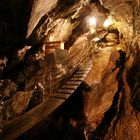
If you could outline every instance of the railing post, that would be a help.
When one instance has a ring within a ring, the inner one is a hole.
[[[43,102],[45,99],[45,73],[43,73]]]
[[[49,78],[49,94],[51,97],[52,91],[52,73],[50,71]]]
[[[3,127],[2,121],[3,119],[3,101],[0,101],[0,136],[1,134],[3,130],[2,131]]]

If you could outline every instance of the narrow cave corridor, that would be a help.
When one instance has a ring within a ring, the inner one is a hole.
[[[140,0],[68,0],[14,0],[10,1],[6,0],[1,0],[0,3],[0,140],[31,140],[35,139],[60,140],[140,140],[140,87],[140,65],[139,67],[140,58]]]

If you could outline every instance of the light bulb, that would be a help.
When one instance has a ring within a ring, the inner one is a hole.
[[[97,25],[97,21],[95,17],[90,17],[88,20],[88,24],[91,26],[96,26]]]
[[[95,40],[95,42],[100,40],[100,38],[99,37],[95,37],[93,40],[94,42]]]
[[[104,22],[103,25],[105,28],[109,27],[112,23],[111,19],[107,18]]]

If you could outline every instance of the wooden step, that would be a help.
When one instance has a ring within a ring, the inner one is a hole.
[[[86,77],[86,74],[76,75],[78,74],[76,74],[72,77],[77,78],[81,78]]]
[[[88,65],[84,68],[87,69],[91,69],[93,65]]]
[[[85,70],[80,70],[75,74],[79,73],[77,74],[86,74],[91,70],[88,68],[83,69]]]
[[[92,69],[90,68],[85,68],[84,71],[90,71]]]
[[[74,77],[69,80],[71,81],[83,81],[84,80],[84,76],[83,78],[76,78]]]
[[[64,85],[60,88],[71,89],[76,90],[77,89],[77,85]]]
[[[74,75],[83,75],[88,73],[81,70],[80,70]]]
[[[74,91],[75,90],[69,89],[60,89],[56,92],[59,93],[72,94]]]
[[[69,98],[70,94],[58,93],[54,93],[56,94],[51,95],[51,97],[56,98],[65,99]]]
[[[79,86],[81,83],[81,81],[69,81],[64,84],[67,85],[65,84],[69,85],[75,85]]]

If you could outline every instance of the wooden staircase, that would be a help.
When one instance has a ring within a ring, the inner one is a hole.
[[[66,83],[62,85],[60,89],[54,94],[50,97],[58,98],[67,99],[71,94],[75,92],[75,91],[83,81],[91,69],[92,68],[92,64],[88,64],[85,68],[86,69],[80,70],[80,69],[73,75],[74,76],[70,78]]]
[[[90,64],[86,66],[85,69],[81,70],[80,69],[63,85],[61,87],[56,93],[51,95],[47,100],[45,100],[40,104],[31,110],[18,117],[14,120],[12,121],[8,124],[4,126],[2,135],[0,135],[0,139],[5,140],[13,140],[17,138],[26,132],[37,124],[46,119],[59,107],[72,95],[78,87],[83,81],[91,69],[92,67],[92,65]]]

